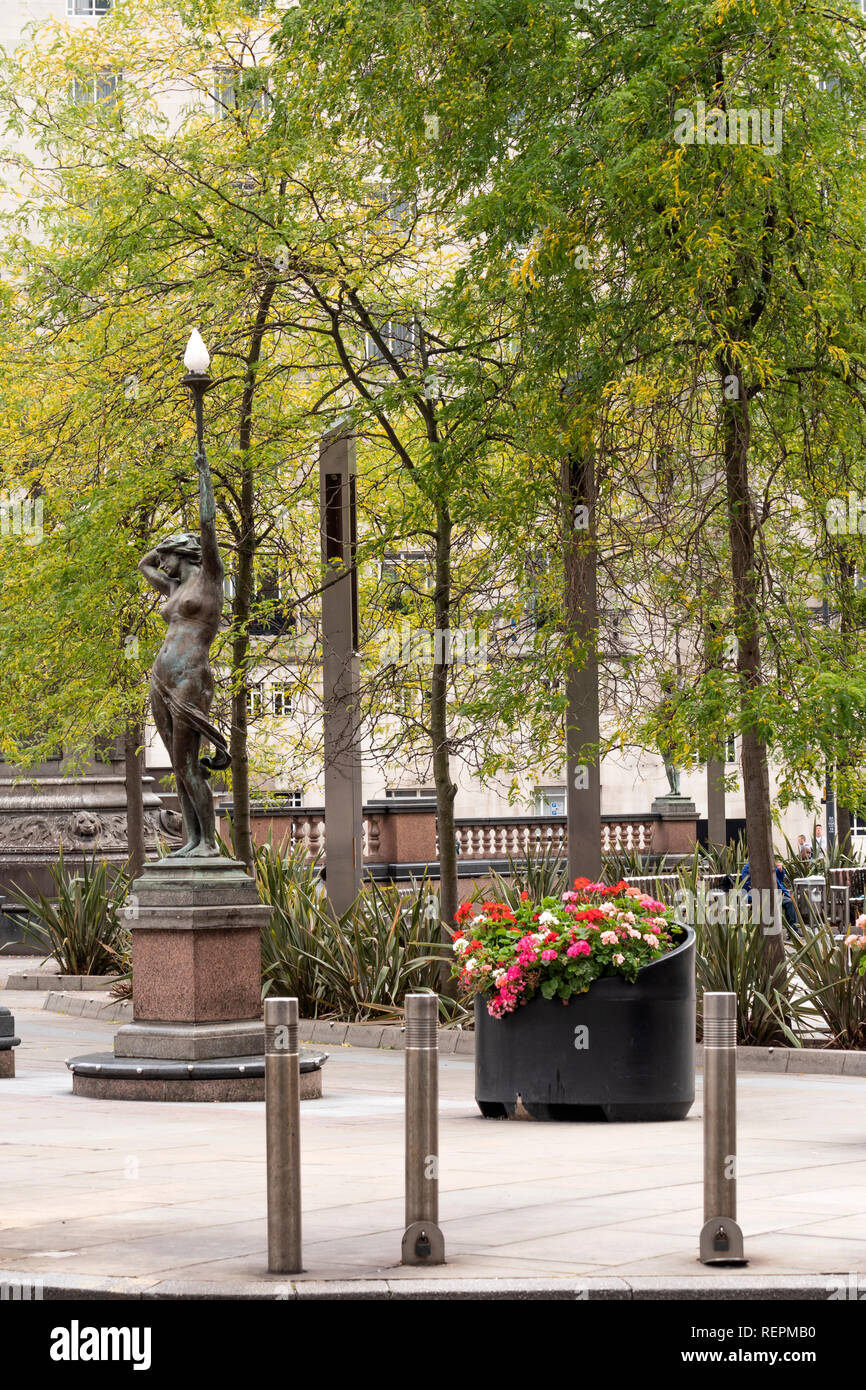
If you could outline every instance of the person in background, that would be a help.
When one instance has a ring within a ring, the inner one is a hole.
[[[816,860],[826,859],[826,845],[824,840],[821,826],[818,823],[815,827],[812,848],[812,858]]]
[[[812,851],[805,834],[801,833],[797,838],[796,851],[797,857],[807,863],[811,858]]]
[[[775,873],[777,890],[781,898],[782,913],[790,935],[800,936],[800,928],[799,923],[791,894],[785,882],[784,869],[780,860],[775,858]],[[750,864],[747,859],[740,873],[740,882],[747,895],[747,900],[751,903],[751,887]]]

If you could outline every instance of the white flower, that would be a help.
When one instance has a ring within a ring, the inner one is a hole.
[[[545,926],[553,925],[557,923],[557,918],[555,914],[549,910],[545,910],[540,915],[538,920],[540,925]]]
[[[455,940],[453,943],[453,947],[454,951],[462,954],[464,952],[469,948],[469,942],[465,937]]]
[[[478,963],[477,959],[473,957],[469,959],[466,963],[465,968],[466,972],[471,972],[478,968]]]

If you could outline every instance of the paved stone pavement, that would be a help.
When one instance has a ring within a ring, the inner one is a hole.
[[[211,1105],[94,1101],[73,1097],[64,1057],[109,1047],[113,1024],[41,1011],[44,994],[3,990],[0,998],[14,1013],[22,1045],[17,1051],[17,1078],[0,1082],[0,1269],[55,1276],[133,1277],[138,1282],[255,1280],[266,1277],[264,1106],[254,1103]],[[422,1277],[459,1279],[678,1278],[708,1274],[695,1258],[701,1220],[701,1102],[685,1122],[662,1125],[548,1125],[524,1121],[483,1121],[474,1106],[472,1059],[450,1056],[440,1059],[440,1211],[449,1264]],[[745,1234],[750,1276],[866,1275],[866,1078],[744,1075],[739,1076],[740,1219]],[[305,1276],[310,1279],[418,1279],[398,1264],[403,1218],[403,1054],[341,1047],[334,1049],[324,1071],[324,1098],[302,1106]]]

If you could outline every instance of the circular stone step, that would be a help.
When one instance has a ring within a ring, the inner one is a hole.
[[[111,1052],[89,1054],[70,1059],[65,1063],[73,1075],[73,1094],[93,1098],[171,1101],[212,1101],[263,1100],[265,1092],[265,1057],[260,1055],[208,1059],[192,1061],[154,1058],[118,1058]],[[329,1054],[313,1049],[301,1049],[300,1058],[301,1100],[322,1097],[321,1070]]]

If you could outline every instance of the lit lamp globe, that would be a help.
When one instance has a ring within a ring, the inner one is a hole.
[[[185,352],[183,361],[188,373],[194,376],[207,376],[210,363],[210,356],[203,340],[198,330],[194,329],[191,334]]]

